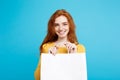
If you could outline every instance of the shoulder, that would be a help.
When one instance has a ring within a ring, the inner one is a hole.
[[[85,53],[86,50],[85,49],[84,45],[80,44],[75,45],[77,46],[77,52],[80,53]]]
[[[44,53],[48,53],[49,48],[55,45],[54,44],[53,42],[49,42],[47,43],[46,43],[42,45],[42,49],[41,52]]]

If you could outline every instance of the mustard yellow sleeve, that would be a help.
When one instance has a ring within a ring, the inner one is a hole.
[[[35,80],[40,80],[40,69],[41,65],[40,67],[41,63],[40,65],[40,59],[37,67],[34,73]]]
[[[45,43],[42,47],[42,48],[41,52],[44,53],[48,53],[49,52],[49,48],[55,45],[52,43]]]
[[[40,64],[41,59],[39,59],[39,62],[37,67],[34,73],[35,80],[40,80],[40,75],[41,63]],[[48,53],[49,48],[54,45],[50,43],[47,43],[43,45],[42,48],[41,53]]]
[[[82,44],[78,44],[77,47],[77,52],[80,53],[85,53],[86,51],[85,52],[85,48]]]

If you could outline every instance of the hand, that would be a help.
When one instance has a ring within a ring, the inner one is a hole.
[[[54,46],[49,49],[49,53],[55,56],[57,52],[58,47],[56,45]]]
[[[74,43],[66,42],[64,43],[68,50],[68,53],[76,53],[77,52],[77,48],[75,44]]]

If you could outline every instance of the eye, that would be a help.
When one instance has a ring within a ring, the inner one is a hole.
[[[59,26],[59,24],[55,23],[54,26],[55,27]]]
[[[68,25],[68,23],[63,23],[64,26]]]

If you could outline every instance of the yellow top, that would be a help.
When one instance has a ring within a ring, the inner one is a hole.
[[[54,46],[56,44],[52,43],[47,43],[42,46],[42,51],[40,52],[44,53],[48,53],[49,48]],[[40,80],[40,60],[39,58],[39,62],[37,67],[34,73],[35,80]],[[75,46],[77,46],[77,53],[84,53],[85,51],[85,47],[83,45],[79,44]],[[58,53],[66,53],[67,55],[67,48],[65,47],[61,47],[59,48],[58,49]]]

